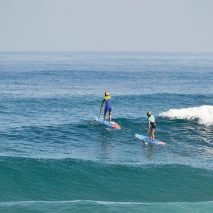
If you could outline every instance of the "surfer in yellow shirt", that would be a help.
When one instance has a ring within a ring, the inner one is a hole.
[[[106,119],[106,115],[108,111],[109,115],[109,120],[111,123],[112,119],[112,110],[111,97],[108,91],[107,90],[104,94],[103,100],[102,101],[100,109],[100,114],[102,109],[102,108],[105,103],[104,114],[104,122]]]

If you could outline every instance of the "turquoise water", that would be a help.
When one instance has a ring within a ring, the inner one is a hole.
[[[132,52],[0,52],[0,59],[0,161],[0,212],[157,212],[213,212],[213,54],[174,54]],[[113,119],[122,126],[122,130],[110,130],[96,123],[95,118],[98,114],[104,90],[109,90],[112,96],[113,112]],[[147,130],[146,112],[151,110],[157,119],[156,138],[167,143],[166,146],[147,146],[133,137],[135,133],[146,134]]]

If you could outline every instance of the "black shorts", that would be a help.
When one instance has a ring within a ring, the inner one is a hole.
[[[151,124],[151,128],[149,129],[156,129],[156,124]]]

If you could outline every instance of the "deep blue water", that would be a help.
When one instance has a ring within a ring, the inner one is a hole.
[[[0,59],[0,212],[157,212],[213,212],[213,54],[190,54],[131,52],[0,52]],[[112,97],[113,111],[113,119],[122,126],[122,130],[110,130],[97,124],[94,119],[98,115],[102,97],[105,90],[109,91]],[[147,128],[146,111],[152,111],[157,119],[156,138],[166,142],[166,146],[147,146],[133,137],[135,133],[146,134]]]

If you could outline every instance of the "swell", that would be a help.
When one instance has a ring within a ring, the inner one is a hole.
[[[40,212],[93,212],[91,213],[97,212],[97,213],[101,212],[105,213],[110,212],[135,212],[135,213],[143,211],[144,212],[181,212],[185,211],[195,213],[193,212],[205,213],[212,212],[213,202],[179,202],[151,203],[129,202],[109,202],[103,201],[81,200],[73,200],[71,201],[31,201],[9,202],[0,202],[0,210],[7,211],[13,211],[22,212],[22,213],[31,211]]]
[[[213,131],[212,126],[203,126],[193,121],[164,119],[157,116],[157,123],[156,138],[167,143],[167,147],[143,147],[141,142],[134,138],[134,133],[147,134],[147,122],[146,118],[129,119],[121,118],[114,119],[121,124],[122,129],[118,131],[109,131],[104,127],[99,125],[93,120],[76,123],[64,124],[58,124],[34,126],[25,126],[17,128],[10,128],[0,133],[1,139],[0,149],[1,151],[0,156],[11,156],[37,158],[47,158],[51,159],[66,158],[71,158],[97,160],[106,160],[112,164],[121,163],[127,164],[132,162],[142,164],[155,160],[154,163],[161,162],[173,162],[171,163],[181,162],[181,164],[199,167],[211,168],[213,148]],[[197,159],[193,159],[196,154]],[[152,158],[148,158],[151,154]]]
[[[113,165],[100,163],[89,161],[76,160],[70,159],[52,160],[21,158],[1,158],[0,165],[0,201],[3,202],[24,200],[28,201],[32,200],[37,201],[41,200],[45,201],[82,200],[98,200],[120,202],[193,202],[209,201],[212,200],[213,196],[212,186],[213,182],[213,171],[204,169],[193,168],[188,166],[178,165],[153,165],[141,166]]]

